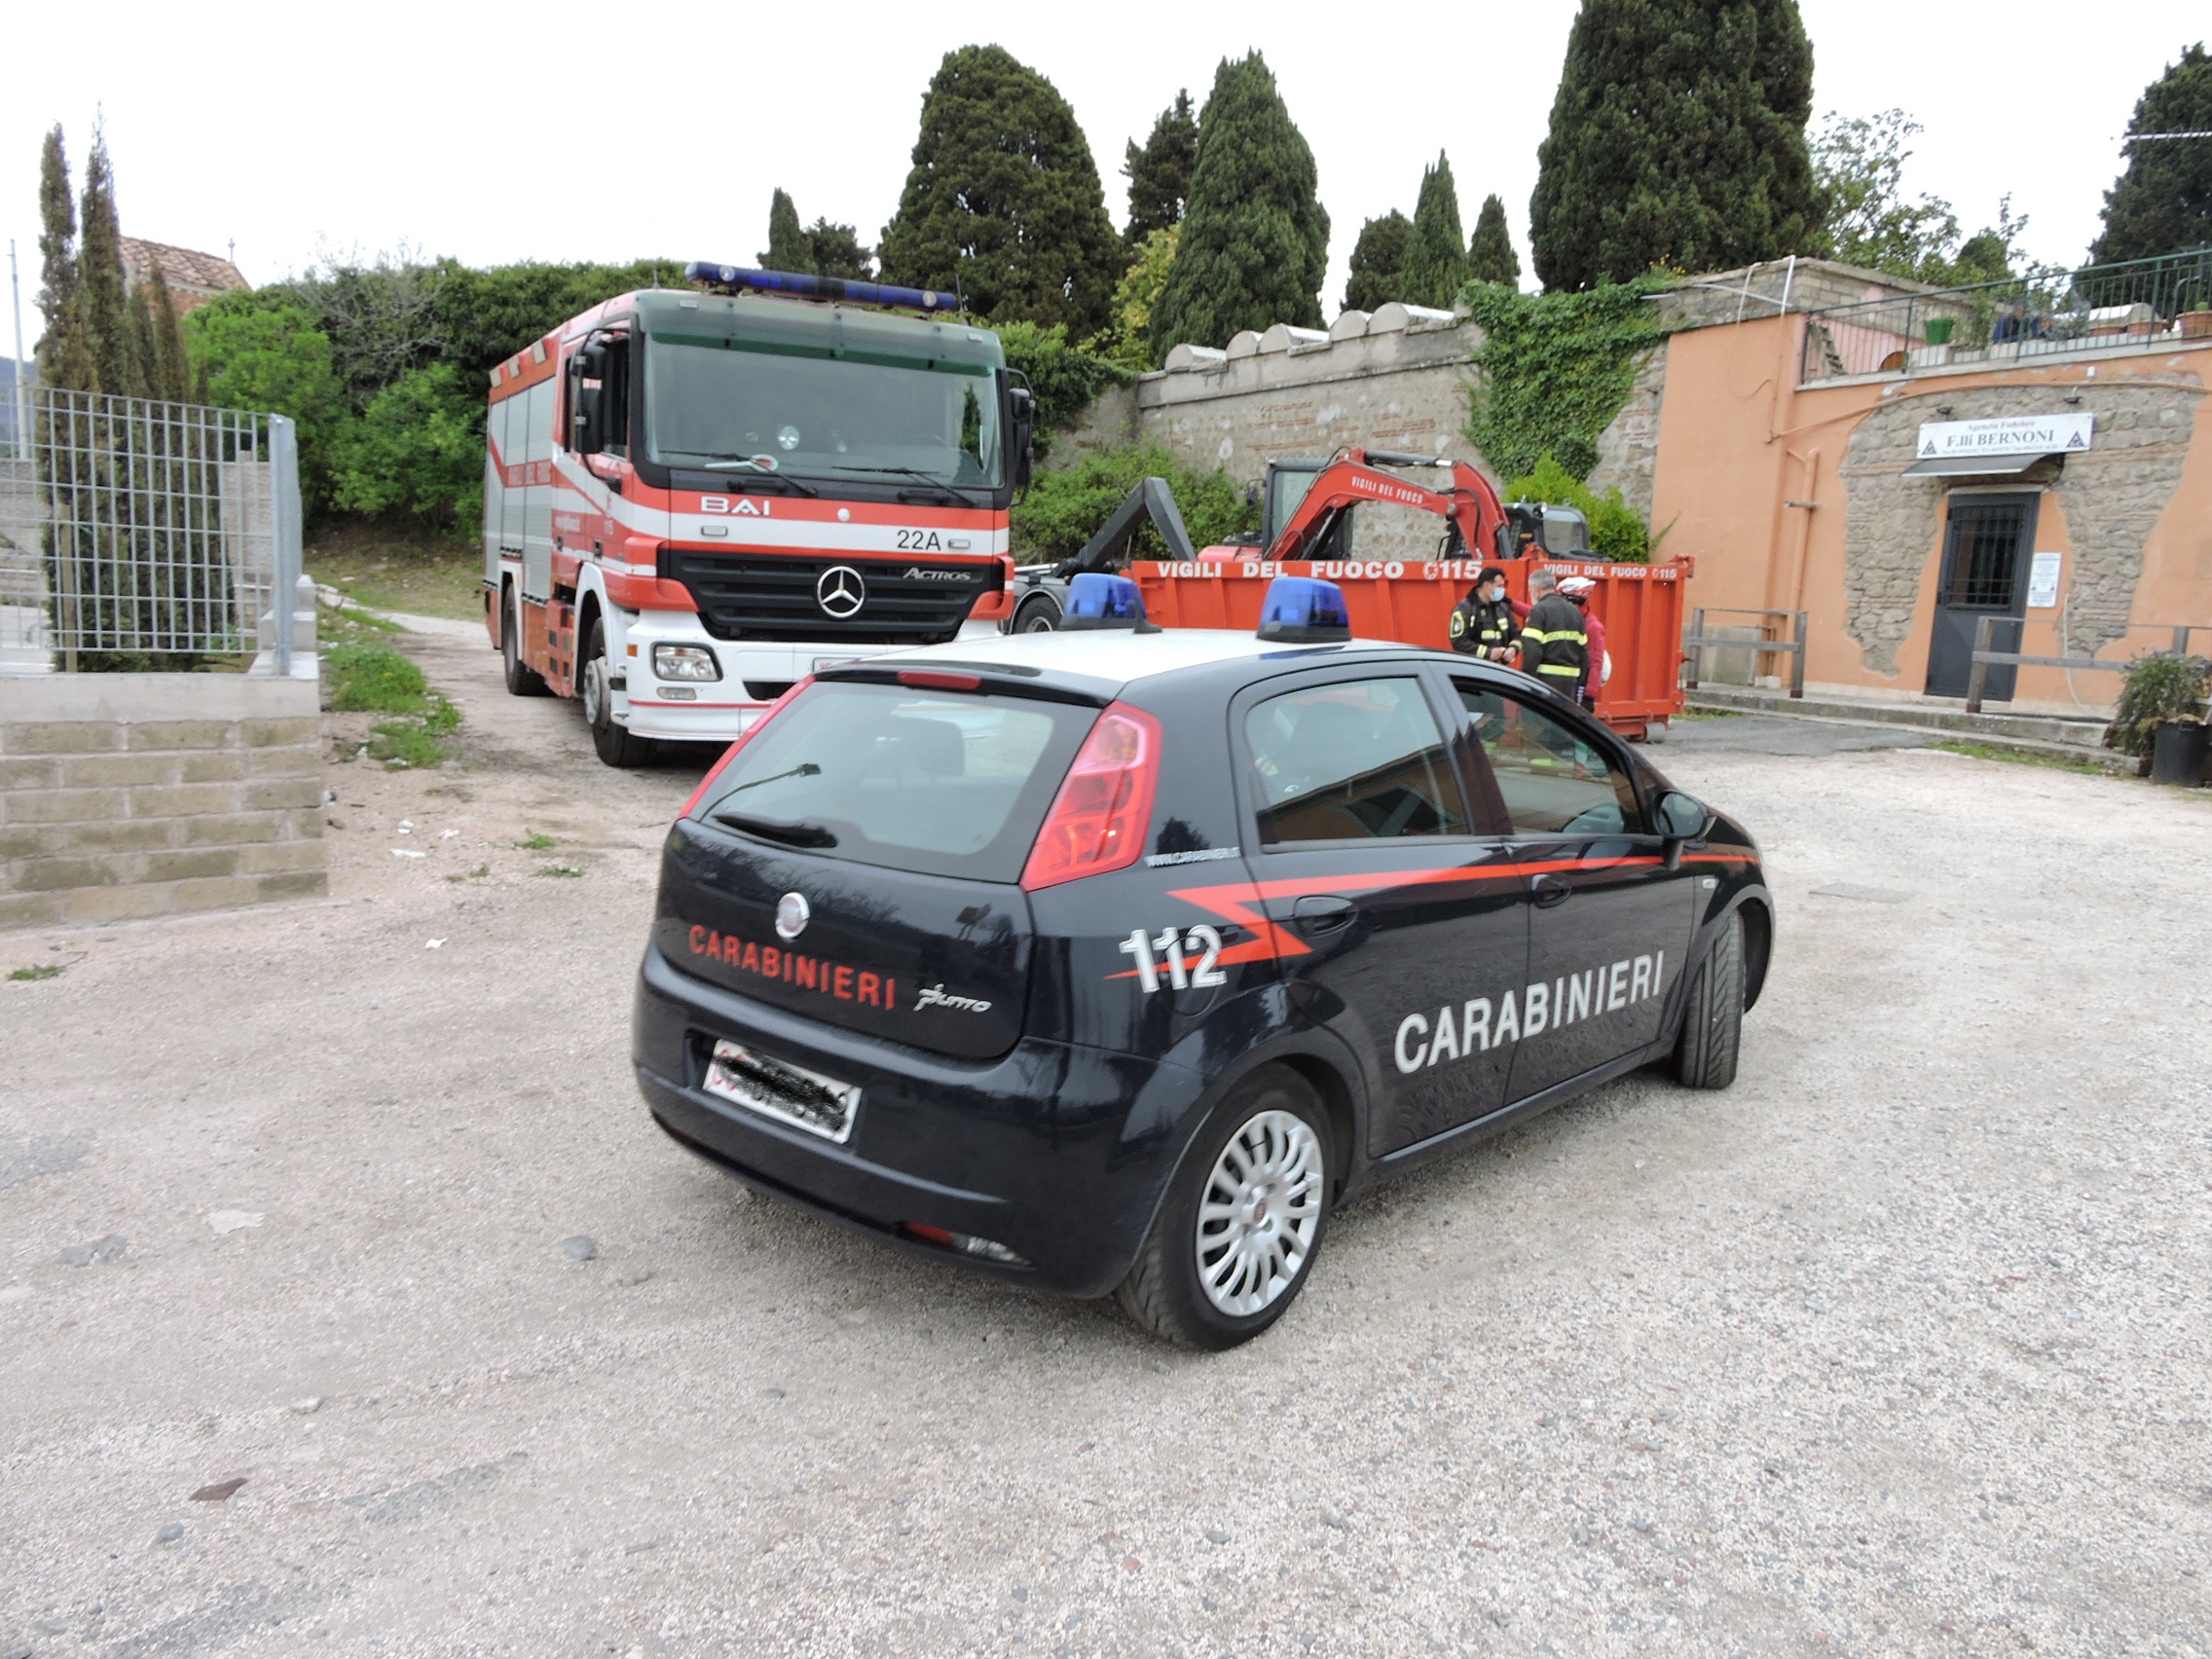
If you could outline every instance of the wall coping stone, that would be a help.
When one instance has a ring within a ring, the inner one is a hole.
[[[0,679],[0,724],[108,720],[123,723],[190,720],[232,720],[319,717],[319,686],[314,682],[236,675],[167,674],[32,675]]]

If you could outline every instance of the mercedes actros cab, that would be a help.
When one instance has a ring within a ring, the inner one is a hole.
[[[509,692],[579,698],[602,761],[638,765],[659,740],[729,742],[813,671],[893,649],[997,632],[1012,604],[1008,512],[1029,470],[1034,403],[992,333],[961,316],[951,294],[695,263],[684,271],[690,289],[651,289],[616,296],[560,326],[492,371],[487,431],[484,606]]]

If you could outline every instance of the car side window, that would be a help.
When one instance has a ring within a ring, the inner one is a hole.
[[[1477,682],[1454,681],[1515,833],[1554,834],[1641,832],[1642,820],[1631,779],[1601,751],[1553,715]]]
[[[1277,695],[1253,706],[1243,721],[1258,800],[1260,840],[1265,845],[1467,833],[1467,810],[1447,745],[1418,678],[1407,677],[1333,682]]]

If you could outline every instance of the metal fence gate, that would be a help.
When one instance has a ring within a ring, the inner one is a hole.
[[[0,672],[185,671],[253,652],[253,672],[289,675],[294,586],[301,571],[296,431],[287,417],[37,387],[28,392],[29,417],[0,466]]]

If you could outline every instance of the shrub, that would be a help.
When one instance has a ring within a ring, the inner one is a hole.
[[[1259,507],[1246,502],[1238,486],[1218,468],[1202,474],[1183,465],[1163,447],[1150,442],[1128,448],[1094,452],[1064,470],[1038,472],[1026,499],[1013,510],[1013,536],[1017,550],[1046,559],[1062,559],[1079,552],[1129,492],[1146,476],[1166,478],[1196,548],[1222,541],[1232,535],[1258,529]],[[1141,533],[1135,550],[1138,557],[1165,557],[1165,548],[1149,527]]]
[[[2113,720],[2104,735],[2104,745],[2139,758],[2151,753],[2158,724],[2170,720],[2201,720],[2206,697],[2212,690],[2212,664],[2202,657],[2151,653],[2135,658],[2127,668]]]
[[[342,507],[371,515],[401,508],[438,531],[473,526],[482,514],[485,405],[474,383],[448,361],[408,372],[377,394],[353,430],[341,461],[338,499]]]
[[[1652,539],[1642,519],[1628,505],[1617,487],[1607,489],[1602,497],[1575,478],[1547,451],[1542,455],[1532,472],[1508,484],[1502,494],[1506,501],[1528,500],[1569,506],[1581,511],[1589,522],[1593,551],[1600,557],[1619,562],[1647,563]]]

